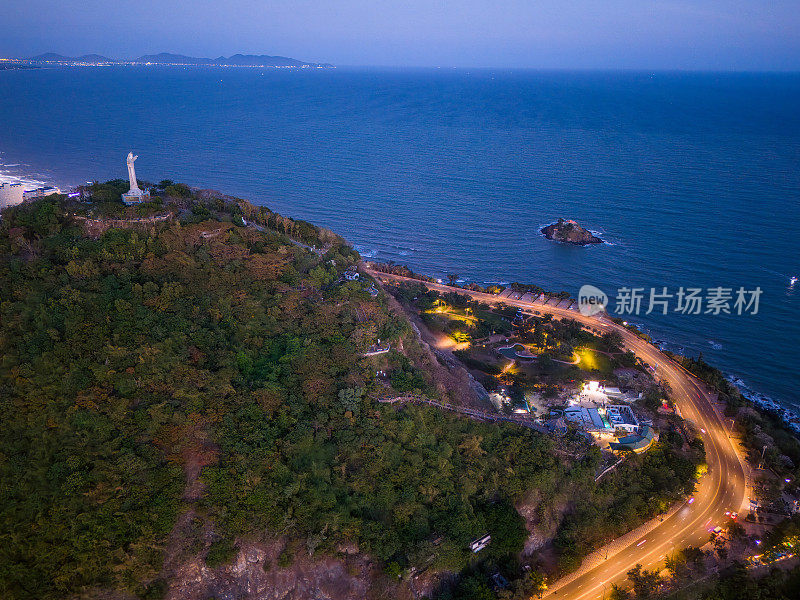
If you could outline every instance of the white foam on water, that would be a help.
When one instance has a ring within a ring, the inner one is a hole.
[[[51,183],[31,176],[19,173],[19,168],[25,166],[19,163],[4,163],[0,162],[0,184],[6,183],[11,184],[22,184],[27,189],[34,189],[39,187],[43,187],[51,185]]]
[[[614,246],[617,244],[608,240],[606,236],[605,232],[598,231],[594,230],[587,230],[593,235],[601,239],[604,244],[589,244],[592,245],[599,246],[606,245],[610,246]]]
[[[356,251],[360,254],[362,258],[375,258],[378,253],[378,249],[368,249],[355,245],[354,247]]]

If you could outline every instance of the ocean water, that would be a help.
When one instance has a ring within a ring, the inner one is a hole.
[[[365,257],[395,261],[436,276],[456,272],[461,280],[479,282],[534,282],[550,290],[576,293],[583,283],[595,284],[613,297],[619,287],[727,287],[763,290],[758,315],[645,315],[629,317],[671,348],[704,357],[753,390],[800,412],[798,353],[800,284],[788,284],[800,271],[800,74],[726,74],[424,70],[356,70],[314,71],[112,67],[0,72],[0,180],[20,178],[66,185],[126,176],[125,157],[129,149],[138,154],[137,172],[142,180],[169,178],[238,195],[283,213],[330,227],[348,238]],[[560,217],[573,218],[611,243],[583,248],[557,244],[540,237],[539,227]]]

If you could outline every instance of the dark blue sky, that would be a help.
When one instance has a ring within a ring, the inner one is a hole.
[[[162,51],[213,57],[241,52],[286,55],[305,60],[331,62],[341,65],[454,66],[740,70],[800,70],[800,0],[464,0],[447,2],[434,0],[193,0],[1,0],[0,5],[0,56],[24,56],[50,51],[71,55],[92,52],[124,58]]]

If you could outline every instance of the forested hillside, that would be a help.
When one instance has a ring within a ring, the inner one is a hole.
[[[543,515],[557,492],[581,488],[588,501],[564,523],[557,544],[573,561],[588,549],[583,527],[598,523],[597,508],[620,501],[612,496],[636,477],[636,460],[596,491],[592,485],[598,452],[556,453],[552,439],[519,427],[483,424],[428,408],[379,404],[376,396],[412,391],[437,396],[411,328],[365,281],[345,281],[340,275],[359,258],[351,249],[320,230],[241,203],[193,196],[187,189],[180,202],[167,206],[161,199],[127,218],[170,211],[166,220],[123,227],[126,215],[115,207],[115,226],[96,228],[103,210],[54,197],[4,211],[0,227],[0,524],[0,595],[5,598],[131,597],[175,597],[174,576],[186,564],[200,559],[212,571],[230,563],[250,540],[280,539],[284,548],[276,564],[257,564],[262,573],[289,568],[296,557],[367,555],[390,586],[396,586],[412,566],[458,572],[469,563],[469,541],[488,532],[494,539],[484,558],[501,565],[520,551],[528,532],[515,506],[535,490],[552,490],[539,501]],[[692,485],[693,468],[666,446],[652,457],[649,469],[676,468],[654,484],[634,487],[643,497],[618,514],[601,536],[649,514]],[[376,359],[362,354],[379,339],[393,348]],[[314,252],[293,243],[286,233],[326,247]]]

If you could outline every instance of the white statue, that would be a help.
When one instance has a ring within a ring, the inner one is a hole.
[[[138,185],[135,173],[134,161],[138,158],[138,155],[134,156],[132,152],[129,152],[127,159],[127,165],[129,177],[130,185],[130,189],[129,193],[135,193],[140,191]]]
[[[134,161],[139,157],[130,152],[128,153],[127,159],[127,163],[130,186],[130,190],[122,195],[122,200],[126,205],[139,204],[150,200],[150,192],[146,190],[141,190],[138,186],[135,172]]]

